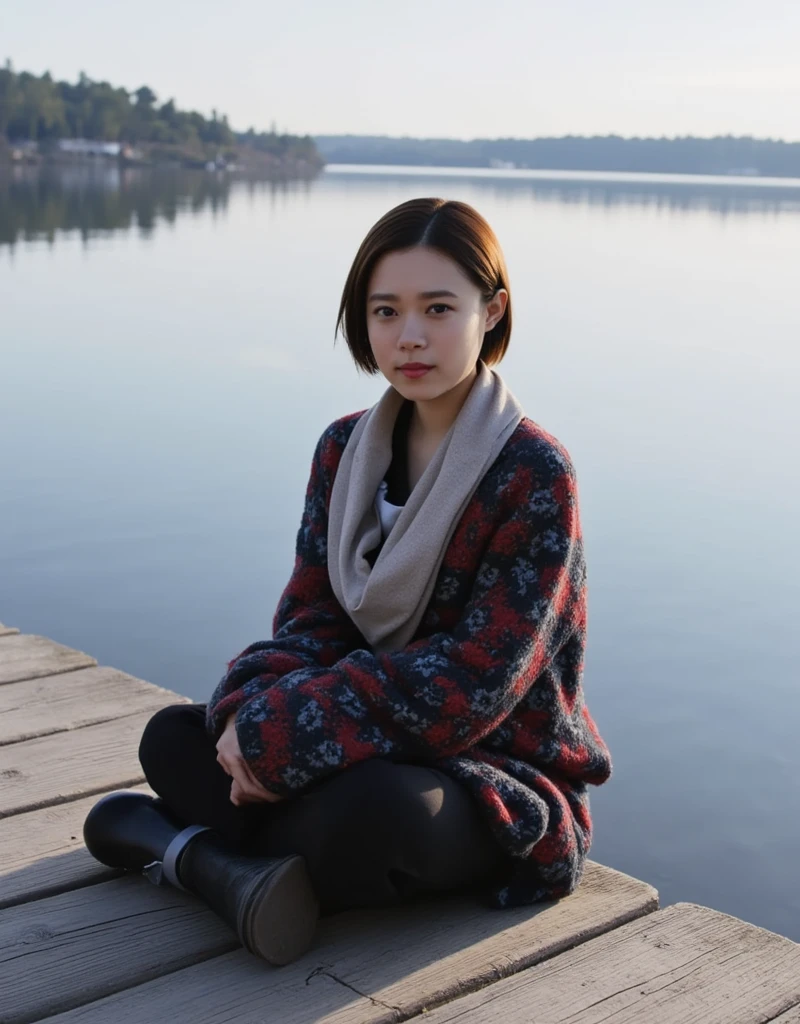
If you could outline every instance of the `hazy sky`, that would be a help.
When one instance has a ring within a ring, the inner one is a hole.
[[[267,128],[274,119],[280,129],[310,134],[343,133],[435,136],[459,138],[577,134],[669,135],[735,133],[800,140],[800,0],[392,0],[283,0],[138,0],[128,5],[99,0],[0,0],[0,60],[10,57],[16,68],[73,80],[79,71],[132,89],[146,82],[163,101],[173,96],[180,107],[227,112],[234,128]]]

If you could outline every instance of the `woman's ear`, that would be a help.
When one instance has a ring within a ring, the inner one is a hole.
[[[486,313],[485,332],[492,330],[505,314],[508,302],[508,293],[506,289],[498,288],[490,299],[486,302]]]

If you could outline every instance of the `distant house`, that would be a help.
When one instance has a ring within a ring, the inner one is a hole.
[[[34,140],[19,140],[11,143],[9,148],[10,152],[10,159],[16,163],[28,163],[35,162],[38,157],[38,143]]]

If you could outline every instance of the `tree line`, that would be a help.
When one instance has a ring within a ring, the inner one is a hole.
[[[211,148],[232,150],[239,146],[248,146],[259,152],[278,157],[321,163],[312,138],[269,132],[234,132],[227,117],[214,111],[209,118],[197,112],[180,110],[172,99],[159,103],[156,93],[146,84],[133,91],[102,81],[93,81],[82,71],[75,83],[54,80],[48,72],[38,76],[25,71],[16,73],[8,60],[0,72],[0,136],[14,142],[29,140],[44,144],[61,139],[70,138],[179,147],[183,151],[201,153]]]
[[[712,138],[683,137],[675,138],[625,138],[618,136],[567,136],[559,138],[451,140],[348,135],[344,136],[317,136],[315,140],[324,159],[330,163],[377,164],[428,166],[488,167],[512,164],[518,168],[550,170],[587,170],[591,171],[720,174],[743,172],[769,176],[800,177],[800,143],[748,137],[721,136]]]

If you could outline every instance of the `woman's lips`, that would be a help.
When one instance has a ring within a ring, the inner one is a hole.
[[[400,366],[400,371],[410,378],[418,378],[423,376],[430,371],[434,367],[414,366]]]

